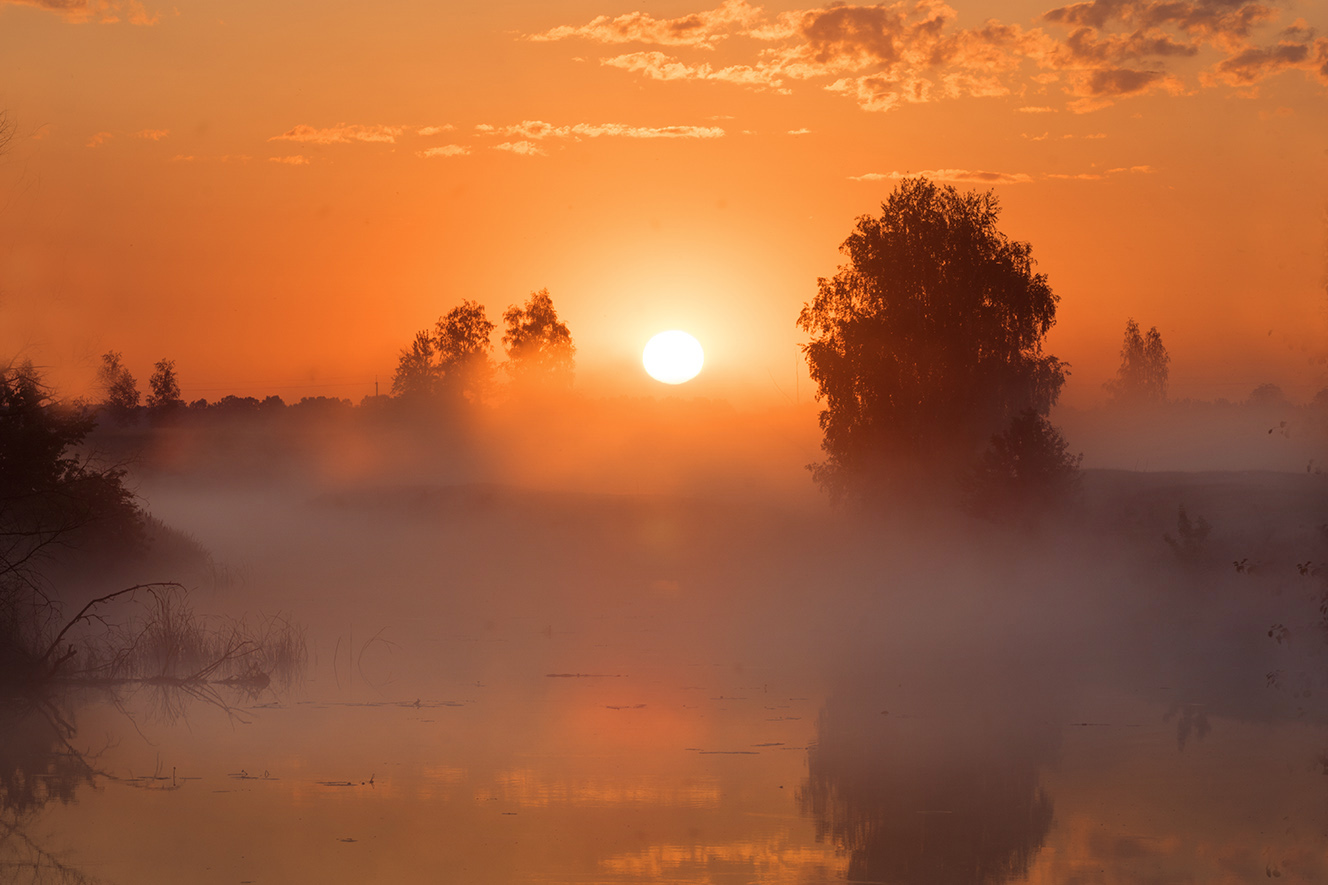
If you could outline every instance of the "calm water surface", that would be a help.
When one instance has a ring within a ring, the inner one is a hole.
[[[142,690],[114,704],[96,696],[59,702],[78,730],[71,742],[96,773],[71,773],[34,750],[17,767],[62,786],[49,801],[4,818],[11,881],[199,882],[740,883],[1187,882],[1328,881],[1328,730],[1315,706],[1321,661],[1306,638],[1292,651],[1262,634],[1270,612],[1227,608],[1218,597],[1164,606],[1149,592],[1121,594],[1132,575],[1106,558],[1087,570],[1076,554],[1056,563],[993,548],[918,557],[918,538],[883,541],[861,559],[862,539],[776,514],[653,504],[617,508],[435,501],[422,511],[324,500],[259,511],[238,530],[225,511],[199,515],[178,501],[178,515],[244,573],[231,589],[199,592],[195,605],[290,611],[307,625],[311,660],[300,681],[256,696],[227,696],[231,710]],[[1286,593],[1269,595],[1268,606],[1290,606]]]

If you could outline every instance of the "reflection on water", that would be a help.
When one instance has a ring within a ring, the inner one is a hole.
[[[1051,762],[1059,741],[1059,727],[1046,720],[1002,717],[1000,707],[962,711],[953,716],[918,715],[867,708],[860,696],[831,698],[818,722],[816,744],[808,751],[808,781],[800,796],[802,809],[815,817],[818,838],[829,839],[849,855],[847,877],[853,881],[895,883],[998,883],[1022,880],[1045,840],[1053,819],[1053,802],[1040,782],[1039,770]]]
[[[89,881],[79,870],[48,849],[29,830],[47,805],[74,803],[80,789],[92,786],[99,774],[87,757],[70,743],[76,732],[66,714],[51,700],[10,699],[0,704],[0,875],[8,881],[75,883]]]

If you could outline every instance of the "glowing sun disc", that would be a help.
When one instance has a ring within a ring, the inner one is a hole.
[[[701,371],[704,360],[704,352],[698,340],[684,331],[670,330],[655,335],[645,346],[642,359],[645,370],[653,378],[666,384],[680,384],[692,379]]]

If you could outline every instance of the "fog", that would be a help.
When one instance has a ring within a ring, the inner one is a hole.
[[[1324,477],[1303,465],[1279,472],[1256,460],[1222,472],[1087,469],[1076,505],[1047,519],[998,524],[971,516],[945,499],[899,501],[874,511],[830,507],[804,468],[819,456],[813,408],[746,412],[722,402],[681,398],[594,400],[564,397],[439,416],[340,406],[100,430],[92,444],[129,465],[135,490],[176,546],[81,578],[72,603],[141,581],[181,581],[195,610],[229,618],[284,616],[304,630],[309,661],[296,681],[216,707],[197,703],[175,718],[96,703],[79,711],[78,749],[100,747],[91,734],[117,734],[98,766],[121,780],[45,817],[50,844],[108,881],[217,881],[310,875],[321,881],[905,882],[1244,881],[1273,872],[1297,882],[1328,876],[1320,779],[1328,746],[1324,684],[1327,539]],[[164,802],[122,786],[148,769],[176,788]],[[1229,438],[1225,464],[1272,440],[1261,426],[1257,440]],[[1207,535],[1181,529],[1179,508],[1210,526]],[[1184,433],[1161,464],[1183,464]],[[1096,439],[1074,435],[1071,445],[1092,453]]]

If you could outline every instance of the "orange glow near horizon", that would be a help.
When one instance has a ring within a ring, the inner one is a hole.
[[[926,174],[963,188],[995,188],[1002,202],[1001,229],[1026,242],[1061,301],[1046,349],[1073,365],[1063,402],[1092,406],[1115,369],[1125,319],[1159,327],[1173,357],[1172,391],[1178,397],[1243,399],[1257,384],[1275,382],[1301,402],[1328,383],[1328,305],[1324,294],[1328,44],[1321,8],[1248,3],[1201,26],[1184,17],[1139,23],[1124,6],[1080,22],[1081,7],[1061,4],[841,6],[744,2],[673,4],[516,3],[485,10],[403,2],[339,17],[243,0],[225,9],[124,0],[80,6],[0,0],[1,108],[14,133],[0,161],[0,348],[5,358],[32,358],[65,396],[91,395],[99,354],[116,349],[143,386],[156,359],[175,359],[185,397],[334,395],[358,399],[389,386],[400,348],[463,299],[479,299],[492,319],[546,287],[577,344],[577,387],[589,393],[649,393],[622,385],[632,342],[681,324],[715,350],[704,395],[762,407],[810,390],[795,317],[841,260],[836,250],[860,215],[875,213],[902,174]],[[1125,39],[1135,32],[1176,51],[1150,57]]]

